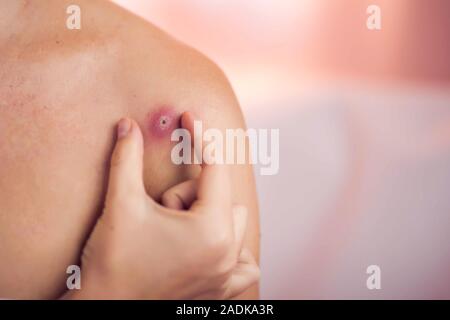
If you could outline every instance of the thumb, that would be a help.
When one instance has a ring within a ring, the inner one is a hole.
[[[127,196],[134,193],[145,193],[143,181],[143,139],[141,131],[139,127],[135,121],[127,118],[120,120],[117,126],[117,141],[111,159],[107,198],[110,200],[123,196]]]

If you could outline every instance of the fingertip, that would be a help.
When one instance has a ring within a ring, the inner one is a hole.
[[[190,111],[186,111],[182,113],[181,119],[181,123],[182,127],[186,129],[192,133],[193,132],[194,122],[194,118],[193,114]]]
[[[132,127],[132,122],[127,118],[123,118],[118,122],[117,127],[117,138],[120,139],[124,138],[129,134]]]
[[[196,136],[194,134],[194,123],[195,121],[193,116],[191,112],[187,111],[186,111],[182,113],[181,118],[181,127],[184,129],[188,130],[189,134],[190,132],[191,137],[192,137]],[[192,147],[194,147],[194,143],[193,139],[191,139]]]
[[[143,139],[142,134],[142,133],[141,129],[139,125],[135,120],[131,119],[130,118],[131,125],[131,129],[130,133],[135,135],[137,136],[141,139]]]
[[[143,144],[143,137],[141,129],[139,125],[135,120],[128,118],[128,119],[130,123],[130,128],[128,133],[123,139],[125,138],[127,140],[127,144],[131,142],[131,145],[135,146],[128,151],[130,151],[135,150],[132,152],[136,152],[139,157],[142,158],[143,156],[144,149]]]
[[[110,161],[110,171],[109,176],[108,191],[115,195],[129,193],[133,190],[137,192],[144,190],[143,183],[143,149],[142,136],[138,124],[133,120],[129,118],[122,118],[117,124],[117,140]]]
[[[121,118],[117,124],[116,128],[117,136],[118,140],[133,136],[134,135],[142,135],[141,129],[136,121],[130,118],[124,117],[125,118]]]

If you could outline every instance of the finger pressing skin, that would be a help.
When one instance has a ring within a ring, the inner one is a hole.
[[[231,204],[231,187],[230,174],[227,165],[215,164],[208,164],[202,161],[202,169],[199,180],[198,185],[197,199],[201,202],[202,205],[209,208],[226,207]],[[181,122],[183,127],[189,131],[192,137],[194,137],[194,119],[191,113],[185,112],[182,116]],[[201,157],[207,144],[203,144],[203,150],[199,152]],[[211,212],[217,212],[220,210],[211,210]]]
[[[161,200],[162,204],[166,207],[171,209],[180,210],[188,210],[193,202],[195,201],[196,197],[198,184],[198,180],[192,179],[183,182],[169,189],[163,193]]]
[[[130,119],[124,118],[119,123],[117,127],[117,141],[111,158],[109,179],[108,186],[108,194],[107,198],[123,196],[126,196],[134,192],[145,193],[143,178],[143,139],[141,131],[136,122]]]

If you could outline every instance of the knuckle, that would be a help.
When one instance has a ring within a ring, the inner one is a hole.
[[[172,195],[168,192],[166,192],[162,195],[161,200],[164,203],[170,203],[172,199]]]
[[[179,202],[177,196],[173,193],[169,191],[164,193],[161,198],[162,203],[170,207],[177,207]]]

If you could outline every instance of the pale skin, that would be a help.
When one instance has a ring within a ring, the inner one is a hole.
[[[170,159],[172,144],[168,135],[156,135],[149,127],[149,119],[164,106],[168,106],[171,114],[180,117],[183,111],[189,110],[204,121],[205,127],[224,128],[246,128],[237,100],[226,78],[217,66],[196,51],[176,41],[152,25],[105,1],[76,1],[82,8],[83,25],[80,31],[66,30],[65,25],[65,8],[73,2],[64,0],[28,1],[5,0],[0,2],[0,134],[2,138],[0,147],[0,296],[12,298],[59,298],[65,291],[67,266],[80,263],[83,249],[102,211],[107,189],[110,156],[114,146],[113,131],[118,120],[124,117],[135,119],[143,134],[143,182],[146,193],[155,201],[162,203],[162,195],[170,188],[197,177],[200,170],[173,164]],[[248,248],[257,262],[259,258],[259,233],[257,201],[251,165],[230,165],[231,202],[247,208],[248,220],[242,247]],[[258,298],[258,288],[256,283],[236,298]]]
[[[186,181],[167,190],[162,197],[162,206],[154,201],[145,191],[143,180],[143,138],[140,128],[132,119],[122,119],[118,126],[118,139],[112,157],[108,189],[104,210],[87,242],[82,259],[82,289],[68,292],[63,298],[79,299],[229,299],[237,296],[254,284],[259,279],[259,269],[250,251],[242,246],[247,222],[247,211],[244,206],[233,205],[231,199],[231,186],[227,165],[204,165],[199,179]],[[182,118],[183,127],[193,130],[193,117],[186,112]]]

